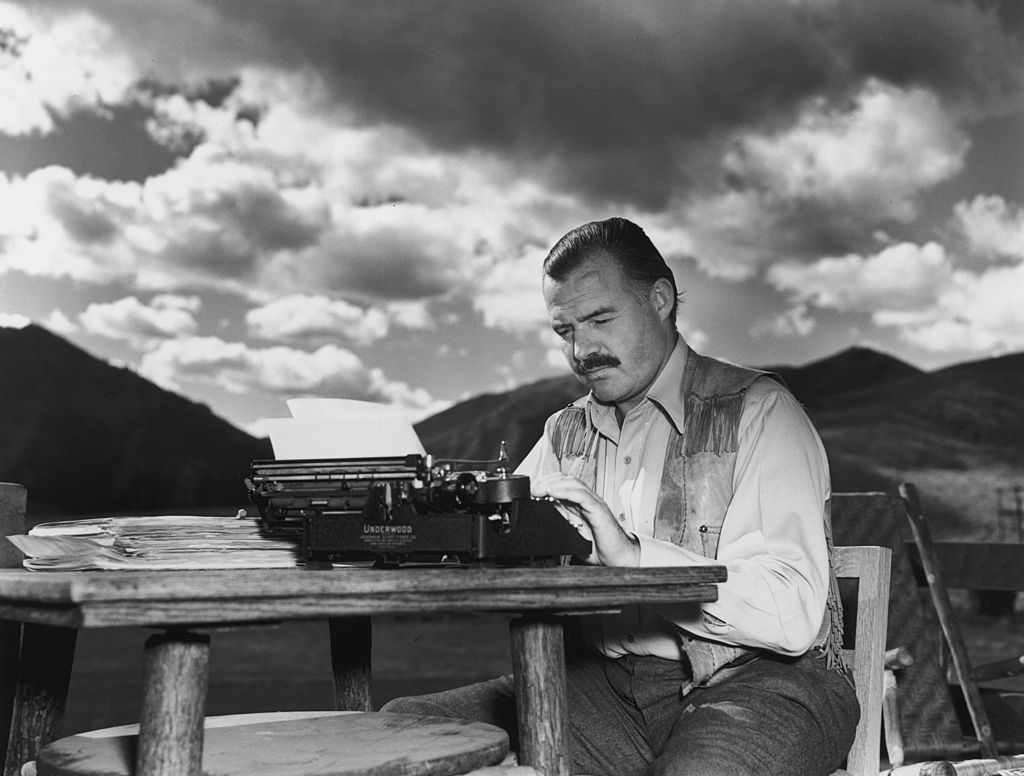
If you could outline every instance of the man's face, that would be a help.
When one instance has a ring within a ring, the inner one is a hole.
[[[615,260],[602,252],[589,257],[574,271],[561,281],[544,276],[544,295],[552,328],[562,340],[562,350],[572,370],[601,403],[615,404],[623,415],[641,400],[663,365],[674,342],[671,326],[666,323],[672,302],[671,293],[665,291],[666,282],[655,286],[651,293],[639,299]]]

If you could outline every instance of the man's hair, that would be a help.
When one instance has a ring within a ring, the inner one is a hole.
[[[563,280],[595,254],[606,253],[617,262],[639,297],[644,297],[658,279],[665,278],[671,283],[674,299],[670,317],[674,325],[678,307],[679,294],[673,273],[658,250],[640,226],[626,219],[616,217],[601,221],[588,222],[572,230],[562,237],[551,249],[543,264],[543,272],[557,282]]]

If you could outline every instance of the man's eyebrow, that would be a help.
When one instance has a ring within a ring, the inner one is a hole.
[[[583,322],[601,316],[611,314],[615,314],[618,310],[613,306],[609,305],[605,305],[594,310],[580,317],[578,322]],[[551,327],[554,330],[571,324],[557,317],[551,321]]]
[[[581,317],[579,321],[586,321],[598,317],[617,312],[615,307],[606,305],[599,308]]]

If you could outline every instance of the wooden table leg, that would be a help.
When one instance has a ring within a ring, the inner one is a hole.
[[[12,717],[16,692],[22,629],[21,623],[8,621],[0,621],[0,763],[5,762],[8,744],[12,728]]]
[[[25,623],[23,627],[12,712],[11,727],[4,768],[4,776],[17,776],[25,762],[35,759],[41,747],[57,737],[63,719],[73,662],[77,630],[69,628]]]
[[[332,668],[334,677],[334,690],[335,706],[337,710],[372,711],[371,678],[372,626],[370,616],[347,617],[329,618],[329,626]]]
[[[201,776],[203,730],[208,679],[210,636],[182,630],[171,630],[150,637],[145,644],[143,701],[138,746],[136,773],[140,776]]]
[[[565,660],[562,625],[559,620],[525,616],[514,620],[510,624],[513,669],[519,733],[519,763],[534,767],[547,776],[570,776],[571,760],[568,749],[570,739],[567,713]]]
[[[10,621],[0,621],[0,763],[5,762],[7,749],[10,738],[20,652],[22,629],[21,623]],[[14,545],[2,538],[11,535],[25,534],[27,490],[22,484],[0,482],[0,568],[22,568],[22,555]]]

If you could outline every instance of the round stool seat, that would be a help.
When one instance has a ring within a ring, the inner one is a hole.
[[[449,718],[380,712],[285,712],[265,714],[244,714],[206,718],[201,772],[206,776],[402,776],[450,776],[501,762],[508,750],[508,735],[497,726]],[[38,776],[133,776],[139,725],[128,725],[74,735],[53,742],[41,749],[36,762]]]

